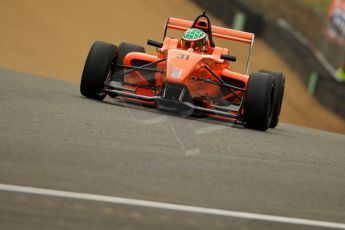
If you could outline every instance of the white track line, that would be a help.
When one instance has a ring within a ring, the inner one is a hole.
[[[169,210],[196,213],[230,217],[235,218],[239,218],[283,223],[290,224],[305,225],[317,227],[340,229],[345,229],[345,223],[340,223],[321,221],[306,219],[294,218],[279,216],[268,215],[244,212],[232,211],[217,209],[199,207],[166,203],[133,199],[92,194],[72,192],[67,191],[46,189],[22,186],[4,184],[0,184],[0,190],[5,191],[24,193],[49,196],[69,198],[111,203],[126,205],[130,205]]]

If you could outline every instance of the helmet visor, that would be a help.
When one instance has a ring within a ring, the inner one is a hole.
[[[202,50],[207,44],[207,39],[203,39],[194,41],[189,41],[182,39],[182,48],[185,49],[193,48],[195,50]]]

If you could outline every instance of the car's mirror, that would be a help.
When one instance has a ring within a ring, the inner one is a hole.
[[[158,48],[162,48],[163,47],[163,43],[161,42],[156,41],[149,39],[147,42],[148,45],[153,46]]]
[[[236,58],[237,60],[236,56],[229,55],[225,54],[221,54],[221,57],[220,58],[224,60],[235,62],[236,62]]]

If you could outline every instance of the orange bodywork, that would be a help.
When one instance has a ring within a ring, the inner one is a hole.
[[[241,104],[240,97],[244,97],[245,91],[247,87],[248,76],[246,75],[231,71],[230,61],[221,60],[221,55],[229,53],[228,49],[219,47],[210,47],[207,53],[200,53],[196,52],[192,49],[185,50],[181,48],[181,42],[177,39],[166,37],[163,42],[163,46],[157,49],[158,55],[153,55],[137,52],[132,52],[126,55],[124,59],[124,65],[131,66],[139,66],[134,63],[140,62],[143,63],[150,63],[165,59],[164,61],[156,64],[155,68],[165,71],[142,74],[144,72],[140,70],[134,71],[124,76],[124,81],[129,84],[126,86],[128,89],[135,90],[135,94],[150,96],[161,95],[166,83],[182,85],[186,86],[192,98],[197,99],[203,103],[206,108],[212,106],[212,100],[230,100],[234,103]],[[245,43],[252,44],[254,38],[254,34],[224,28],[215,26],[212,26],[213,36]],[[192,26],[193,22],[174,18],[169,18],[166,24],[166,28],[182,30],[186,30]],[[220,81],[219,78],[223,81],[232,85],[235,84],[238,89],[225,91],[216,83]],[[134,85],[149,85],[154,82],[155,89],[137,87]],[[147,104],[155,105],[154,101],[148,102],[135,99],[135,100]],[[217,77],[210,73],[206,68],[206,66],[210,68]]]

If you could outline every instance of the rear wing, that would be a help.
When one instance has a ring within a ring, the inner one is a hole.
[[[255,36],[253,33],[250,33],[236,30],[215,26],[211,26],[211,30],[214,38],[215,37],[216,37],[228,40],[249,44],[249,51],[245,73],[248,74],[249,67],[251,56],[253,44],[254,44]],[[164,30],[164,35],[163,40],[166,36],[168,28],[184,31],[185,31],[192,27],[194,22],[181,19],[170,17],[169,17],[166,22]]]

